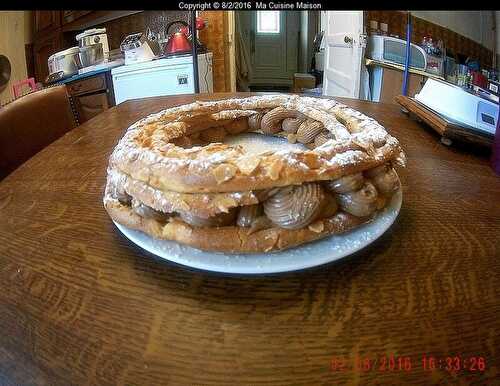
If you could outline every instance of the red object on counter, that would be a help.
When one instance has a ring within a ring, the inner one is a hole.
[[[201,30],[205,28],[206,27],[206,23],[205,20],[199,17],[197,17],[196,20],[196,28],[197,30]]]
[[[472,84],[482,88],[486,90],[488,86],[488,80],[482,73],[475,71],[471,71],[472,75]]]
[[[181,20],[177,20],[172,22],[167,25],[166,29],[166,33],[168,36],[168,40],[165,49],[165,53],[168,54],[180,53],[187,52],[191,51],[192,46],[187,36],[189,29],[189,25],[185,22]],[[182,26],[178,31],[169,35],[169,29],[176,24],[181,24]]]
[[[187,37],[184,33],[180,32],[175,32],[169,39],[167,43],[166,50],[165,48],[166,53],[174,53],[187,52],[191,50],[191,44]]]

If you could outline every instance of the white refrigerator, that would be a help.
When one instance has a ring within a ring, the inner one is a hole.
[[[172,57],[116,67],[111,70],[116,105],[127,100],[148,97],[159,96],[194,93],[192,55]],[[198,55],[198,61],[199,83],[200,93],[213,93],[212,52],[203,53]]]

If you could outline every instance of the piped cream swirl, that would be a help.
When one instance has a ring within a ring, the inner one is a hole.
[[[352,191],[359,190],[363,186],[364,182],[364,178],[362,173],[354,173],[356,174],[347,175],[335,180],[329,181],[327,185],[329,189],[336,193],[346,193]]]
[[[377,208],[377,202],[378,194],[377,190],[373,184],[369,182],[366,182],[361,189],[337,195],[337,199],[340,207],[345,211],[355,216],[360,217],[370,216]]]
[[[268,218],[275,224],[286,229],[297,229],[305,227],[316,219],[320,213],[325,197],[325,193],[322,187],[317,183],[306,183],[301,185],[286,187],[282,189],[264,202],[264,211]]]
[[[231,208],[228,213],[220,213],[214,216],[206,218],[194,215],[189,212],[180,212],[180,216],[182,220],[190,225],[197,227],[220,227],[228,225],[234,222],[237,212],[235,208]]]
[[[365,175],[372,180],[373,183],[380,193],[384,194],[389,195],[393,193],[398,190],[400,183],[397,174],[393,168],[389,164],[385,164],[369,170],[365,172]]]

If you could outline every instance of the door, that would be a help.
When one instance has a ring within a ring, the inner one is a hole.
[[[250,53],[252,68],[250,75],[250,84],[255,85],[263,84],[268,85],[278,85],[291,86],[293,75],[297,70],[299,19],[300,16],[298,12],[281,11],[255,11],[248,13],[250,17]]]
[[[329,11],[322,13],[322,17],[327,18],[324,22],[325,30],[324,34],[325,58],[324,68],[323,91],[323,95],[357,98],[360,96],[360,82],[366,39],[363,33],[363,11]]]

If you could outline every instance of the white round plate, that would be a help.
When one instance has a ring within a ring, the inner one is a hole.
[[[385,208],[372,221],[344,234],[330,236],[323,239],[283,251],[269,253],[249,254],[230,254],[206,252],[171,241],[155,239],[142,232],[127,228],[115,222],[116,226],[129,240],[153,254],[176,263],[199,269],[218,272],[238,274],[267,274],[299,270],[316,266],[331,262],[352,254],[372,243],[389,229],[397,217],[402,203],[402,193],[400,188]]]

